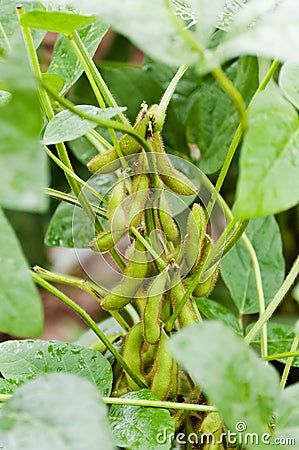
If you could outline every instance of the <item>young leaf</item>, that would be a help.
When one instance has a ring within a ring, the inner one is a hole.
[[[112,372],[110,364],[102,354],[94,350],[72,344],[55,341],[27,340],[19,341],[8,341],[0,344],[0,368],[2,375],[6,378],[16,380],[17,382],[27,380],[44,373],[59,372],[73,373],[88,379],[93,382],[104,396],[110,395],[112,384]]]
[[[286,62],[282,67],[279,76],[279,85],[284,94],[289,101],[299,110],[299,85],[298,81],[299,77],[299,64],[294,64],[290,62]]]
[[[113,434],[118,446],[135,450],[140,450],[149,449],[147,450],[171,449],[171,444],[170,439],[166,439],[167,442],[159,443],[159,435],[170,436],[174,431],[174,421],[171,417],[169,411],[165,409],[135,406],[125,405],[112,405],[109,415],[109,420]],[[148,390],[144,389],[137,392],[132,392],[121,397],[125,399],[148,400],[158,400],[157,397]]]
[[[246,232],[256,252],[260,267],[263,285],[265,301],[268,304],[282,283],[284,276],[284,260],[282,250],[282,245],[279,227],[273,216],[263,218],[253,219],[248,225]],[[252,263],[248,252],[243,242],[240,240],[223,258],[221,262],[221,271],[222,277],[231,294],[240,314],[253,314],[258,312],[257,293]]]
[[[192,105],[191,103],[186,125],[187,127],[187,139],[190,144],[196,144],[200,152],[200,158],[198,164],[201,170],[205,173],[214,173],[222,166],[228,150],[239,123],[238,115],[232,102],[216,81],[212,77],[203,84],[192,95]],[[240,92],[247,103],[249,102],[257,87],[258,83],[258,72],[256,59],[251,57],[244,57],[237,60],[226,69],[226,75]]]
[[[64,12],[48,11],[50,12],[42,11],[36,11],[31,11],[24,14],[21,19],[21,25],[24,26],[37,29],[41,29],[53,32],[62,33],[71,33],[78,28],[82,27],[82,26],[94,21],[97,18],[93,16],[85,16],[77,14],[73,14]]]
[[[219,322],[203,322],[203,323],[185,328],[171,338],[169,343],[170,349],[175,357],[190,374],[203,390],[210,400],[218,409],[228,428],[236,432],[236,424],[241,421],[246,424],[246,431],[261,434],[266,432],[272,414],[276,409],[276,404],[279,393],[279,378],[274,368],[260,360],[254,352],[231,330]],[[198,345],[199,341],[205,345]]]
[[[240,175],[237,187],[237,196],[234,211],[237,218],[248,218],[273,214],[283,211],[295,205],[299,200],[299,123],[297,111],[283,97],[273,92],[267,91],[260,94],[256,99],[250,111],[248,129],[245,136],[240,157]]]
[[[203,298],[199,298],[201,299],[196,299],[196,304],[199,310],[204,316],[210,320],[218,320],[222,322],[228,326],[234,331],[238,334],[242,336],[243,332],[239,323],[235,315],[221,304],[211,299]]]
[[[82,118],[78,115],[68,110],[64,110],[56,115],[49,123],[46,128],[43,139],[43,144],[48,145],[54,144],[75,139],[83,135],[97,126],[96,123]],[[76,105],[76,109],[81,112],[94,116],[95,118],[106,119],[110,119],[126,109],[121,107],[101,109],[91,105]]]
[[[1,443],[9,450],[49,450],[55,448],[55,450],[87,450],[105,448],[105,450],[114,450],[114,444],[110,434],[106,417],[106,406],[102,403],[99,391],[90,382],[72,374],[59,373],[42,376],[28,382],[16,390],[12,398],[7,401],[1,410],[0,421],[0,429]]]
[[[0,296],[0,330],[6,333],[19,336],[39,336],[42,332],[43,313],[39,295],[31,279],[28,267],[16,237],[2,210],[0,208],[0,246],[1,250],[0,267],[0,283],[1,287]]]
[[[26,52],[21,35],[17,33],[11,43],[11,49],[6,58],[0,61],[0,79],[5,86],[5,90],[9,91],[12,95],[9,101],[0,108],[0,174],[1,180],[0,205],[6,208],[34,212],[44,212],[47,206],[47,199],[42,190],[48,184],[48,176],[46,156],[39,141],[40,132],[42,125],[42,119],[35,81],[32,75],[26,56]]]
[[[48,73],[56,74],[60,76],[65,82],[62,94],[68,91],[71,86],[76,82],[83,73],[83,69],[68,39],[64,36],[60,36],[55,45],[54,52],[50,65],[48,69]],[[79,35],[89,54],[93,56],[108,28],[106,25],[100,18],[91,24],[87,24],[78,31]]]

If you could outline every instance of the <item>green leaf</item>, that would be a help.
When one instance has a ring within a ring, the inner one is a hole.
[[[271,59],[277,59],[282,61],[291,60],[298,63],[299,59],[297,44],[299,37],[299,30],[297,26],[299,19],[299,7],[298,2],[291,0],[286,0],[279,2],[276,0],[251,0],[248,4],[244,5],[241,11],[236,15],[234,20],[229,29],[224,43],[218,48],[214,54],[218,59],[218,63],[240,55],[247,54],[256,55]]]
[[[112,2],[109,0],[104,0],[95,3],[93,0],[85,0],[83,4],[81,0],[71,0],[71,5],[86,14],[96,14],[103,20],[110,24],[114,29],[128,38],[138,47],[151,57],[170,65],[177,67],[182,64],[194,62],[198,60],[198,53],[188,45],[185,40],[178,31],[174,20],[172,11],[164,3],[159,0],[153,0],[149,2],[146,0],[115,0]],[[59,0],[54,2],[54,4],[59,4]]]
[[[235,16],[241,9],[246,4],[247,0],[226,0],[223,12],[219,19],[217,26],[221,29],[225,31],[228,31],[231,23],[234,19]]]
[[[279,227],[273,216],[256,219],[251,220],[246,230],[246,233],[254,248],[259,262],[261,273],[266,305],[270,302],[284,279],[284,260],[282,250],[282,245]],[[221,271],[222,277],[241,315],[246,314],[253,314],[258,312],[257,292],[256,287],[253,268],[249,254],[243,242],[240,239],[235,246],[224,256],[221,262]]]
[[[170,339],[169,346],[174,356],[190,374],[203,390],[208,399],[217,407],[228,428],[236,432],[236,424],[241,420],[245,422],[247,427],[246,431],[261,434],[267,432],[272,413],[276,410],[276,404],[279,393],[279,378],[274,368],[259,359],[255,353],[245,344],[243,340],[232,331],[221,323],[209,321],[183,329]],[[203,345],[198,345],[199,341]]]
[[[48,184],[48,176],[46,156],[39,141],[42,122],[40,107],[35,80],[32,75],[26,56],[26,51],[21,37],[18,33],[12,41],[12,50],[8,53],[7,58],[0,61],[0,79],[11,94],[11,98],[5,105],[0,108],[0,174],[1,180],[0,205],[6,208],[34,212],[44,212],[48,204],[47,199],[42,189]]]
[[[279,85],[285,96],[298,110],[299,108],[299,85],[298,81],[299,73],[299,65],[294,64],[290,62],[286,62],[282,67],[279,76]]]
[[[99,323],[97,324],[99,328],[103,331],[106,336],[116,334],[124,332],[123,331],[119,324],[113,317],[109,317],[109,318],[103,320]],[[82,346],[89,346],[95,342],[98,338],[94,332],[94,331],[90,329],[82,334],[74,343],[75,344]]]
[[[299,438],[299,412],[298,408],[299,396],[299,382],[293,385],[288,387],[281,392],[279,399],[278,408],[276,433],[282,437],[287,437],[296,438],[296,443]]]
[[[20,246],[12,229],[0,208],[0,247],[1,251],[0,256],[0,308],[1,312],[0,317],[0,330],[6,333],[19,336],[39,336],[42,332],[43,312],[39,294],[32,281],[27,264],[21,250]]]
[[[299,200],[299,124],[297,111],[286,100],[279,95],[271,91],[267,91],[258,95],[249,113],[249,121],[240,156],[240,175],[238,181],[236,202],[234,209],[236,217],[245,218],[275,214],[296,205]]]
[[[8,50],[10,43],[10,41],[19,25],[18,17],[16,11],[16,5],[19,3],[15,0],[7,0],[1,1],[0,14],[0,22],[2,28],[0,32],[0,46]],[[32,35],[36,49],[39,46],[45,34],[45,31],[37,30],[33,30]],[[34,9],[40,9],[39,2],[26,1],[26,11]]]
[[[10,98],[11,100],[11,95],[10,93],[6,91],[0,90],[0,106],[4,105],[9,102]]]
[[[59,96],[64,86],[64,81],[59,75],[47,73],[43,73],[42,76],[42,80]],[[55,101],[55,99],[52,100]]]
[[[41,29],[53,32],[62,33],[71,33],[78,28],[82,27],[82,26],[94,21],[97,18],[93,16],[85,16],[77,14],[73,14],[64,12],[48,11],[50,12],[42,11],[32,11],[24,14],[21,19],[21,25],[37,29]]]
[[[48,73],[56,74],[66,81],[62,93],[67,92],[72,85],[76,82],[83,73],[83,69],[68,39],[64,36],[60,36],[55,45],[54,52],[50,65],[48,69]],[[79,35],[89,54],[93,56],[108,28],[106,25],[100,18],[91,24],[87,24],[78,31]]]
[[[204,82],[192,97],[193,101],[189,111],[187,122],[187,138],[189,143],[197,146],[200,152],[200,158],[198,164],[201,170],[205,173],[213,173],[220,169],[223,163],[230,145],[239,123],[238,115],[233,103],[214,78],[211,77]],[[244,57],[236,61],[226,69],[226,75],[240,92],[247,104],[250,101],[258,85],[258,72],[256,59],[251,57]]]
[[[100,391],[103,396],[109,396],[111,391],[112,383],[112,370],[110,364],[104,356],[95,350],[93,350],[73,344],[54,341],[26,340],[16,341],[8,341],[0,344],[0,371],[4,377],[18,382],[27,380],[46,373],[57,372],[73,373],[83,377],[93,382]]]
[[[295,335],[294,327],[286,324],[280,323],[276,323],[271,321],[267,325],[268,347],[268,354],[271,355],[280,353],[289,352],[293,343]],[[299,367],[299,357],[295,357],[293,360],[292,365],[294,367]],[[260,346],[260,339],[253,341],[253,344],[256,344]],[[287,358],[282,359],[278,359],[281,362],[286,364]]]
[[[118,446],[134,450],[138,449],[142,450],[146,449],[151,450],[165,449],[170,449],[171,445],[168,438],[166,442],[159,444],[159,434],[169,436],[174,432],[174,421],[170,415],[169,411],[165,409],[135,406],[125,405],[112,405],[109,414],[109,421],[112,428],[112,431]],[[124,399],[149,400],[159,400],[150,390],[143,389],[137,392],[132,392],[120,397]]]
[[[239,323],[235,315],[225,307],[219,303],[213,300],[205,298],[196,299],[196,304],[199,310],[204,316],[210,320],[218,320],[222,322],[231,328],[236,333],[242,336],[243,332]]]
[[[12,379],[6,379],[0,378],[0,393],[3,394],[13,394],[14,390],[22,383]]]
[[[49,123],[46,128],[43,139],[43,144],[48,145],[54,144],[75,139],[83,135],[97,126],[97,123],[84,119],[78,115],[68,110],[64,110],[56,115]],[[90,105],[76,105],[77,110],[83,113],[92,115],[96,118],[105,119],[110,119],[126,109],[121,107],[100,109],[100,108]]]
[[[218,22],[218,19],[224,8],[225,0],[189,0],[190,5],[192,10],[195,14],[198,19],[198,23],[196,31],[196,37],[199,43],[203,46],[205,46],[209,39],[211,34],[215,28]]]
[[[15,391],[14,396],[6,402],[1,410],[0,421],[0,427],[1,443],[9,450],[49,450],[55,448],[55,450],[87,450],[105,448],[105,450],[114,450],[114,445],[109,430],[106,415],[106,406],[102,403],[100,394],[96,387],[86,380],[72,374],[55,374],[41,376],[28,382]]]
[[[45,236],[45,245],[56,247],[79,248],[89,248],[89,243],[95,235],[95,230],[93,225],[86,216],[83,210],[79,207],[64,203],[58,204],[58,206],[53,216],[52,217]],[[112,174],[103,174],[99,177],[93,177],[90,183],[103,197],[107,196],[117,179],[116,175]],[[98,205],[99,201],[89,191],[85,191],[86,196],[93,204]],[[108,227],[108,223],[105,219],[99,218],[104,228]]]

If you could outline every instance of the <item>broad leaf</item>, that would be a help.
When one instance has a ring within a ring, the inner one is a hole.
[[[43,191],[48,182],[48,176],[45,153],[39,141],[40,132],[42,125],[42,119],[35,81],[32,74],[26,56],[26,51],[20,35],[18,34],[11,43],[12,48],[7,57],[0,61],[0,80],[5,85],[5,89],[11,93],[12,97],[5,105],[0,108],[0,174],[1,180],[0,205],[7,208],[26,211],[41,212],[47,208],[47,199]]]
[[[61,36],[56,43],[54,48],[54,52],[48,72],[59,75],[65,82],[63,90],[63,93],[67,92],[72,85],[76,82],[83,73],[83,69],[69,41],[65,36]],[[102,20],[98,19],[94,23],[86,25],[78,31],[79,35],[89,54],[93,56],[104,35],[106,34],[108,27]]]
[[[268,354],[270,355],[282,353],[290,351],[294,340],[295,334],[294,327],[286,324],[281,323],[269,322],[267,326],[268,346]],[[295,357],[292,362],[292,367],[299,367],[299,357]],[[259,339],[252,342],[254,344],[260,345],[260,341]],[[278,359],[281,362],[286,364],[287,358],[282,359]]]
[[[86,380],[72,374],[55,374],[42,376],[30,381],[16,390],[12,398],[8,400],[1,410],[0,417],[0,435],[1,443],[9,450],[53,450],[87,450],[105,448],[105,450],[114,450],[114,445],[109,430],[106,415],[106,406],[102,403],[100,394],[96,387]]]
[[[109,317],[109,318],[103,320],[99,323],[97,324],[99,328],[103,331],[106,336],[116,334],[124,332],[123,331],[119,324],[113,317]],[[82,346],[89,346],[94,343],[98,340],[98,338],[93,331],[93,330],[90,329],[82,334],[74,343],[75,344]]]
[[[226,0],[225,3],[224,9],[217,24],[218,28],[228,31],[229,27],[235,16],[245,4],[246,4],[247,0]]]
[[[95,235],[94,224],[91,223],[81,208],[77,206],[70,205],[62,202],[57,208],[53,216],[52,217],[45,236],[45,244],[53,247],[82,248],[88,248],[91,240]],[[103,197],[107,196],[117,179],[116,175],[112,174],[103,174],[100,176],[95,176],[89,181],[90,185],[96,189]],[[96,199],[89,191],[84,191],[89,200],[94,204],[98,205],[100,199]],[[106,219],[98,217],[104,228],[108,228],[108,223]]]
[[[62,33],[71,33],[75,30],[95,20],[95,16],[85,16],[77,14],[72,14],[64,12],[48,11],[50,12],[42,11],[32,11],[27,13],[22,16],[21,21],[21,25],[33,28],[41,29],[53,32]]]
[[[112,431],[118,446],[135,450],[137,449],[142,450],[146,449],[150,450],[171,449],[171,442],[170,437],[174,431],[174,421],[171,417],[169,411],[165,409],[145,407],[141,406],[119,405],[112,405],[109,414],[109,421],[112,428]],[[148,390],[144,389],[127,394],[121,397],[122,399],[145,400],[158,400],[157,397]],[[161,439],[159,443],[159,436],[168,436],[167,440]]]
[[[178,31],[174,20],[172,11],[164,3],[159,0],[152,0],[150,3],[146,0],[115,0],[112,2],[109,0],[104,0],[95,3],[93,0],[85,0],[83,4],[81,0],[70,0],[69,4],[86,14],[96,14],[103,20],[111,24],[112,28],[129,38],[136,46],[140,48],[147,54],[155,59],[177,67],[182,64],[194,62],[198,60],[198,55],[196,51],[189,46]],[[60,4],[60,0],[55,0],[53,5]]]
[[[210,320],[218,320],[222,322],[228,326],[234,331],[238,334],[242,336],[243,332],[239,323],[235,315],[221,304],[213,300],[205,298],[196,299],[196,304],[199,310],[204,316]]]
[[[279,85],[287,99],[299,110],[299,85],[298,81],[299,77],[299,64],[294,64],[287,62],[282,66],[279,77]]]
[[[299,123],[297,111],[283,98],[274,92],[267,91],[260,94],[256,99],[249,114],[248,130],[245,136],[241,152],[240,163],[240,175],[237,187],[237,196],[234,210],[236,217],[248,218],[273,214],[283,211],[295,205],[299,200]]]
[[[299,412],[298,408],[299,396],[299,382],[293,385],[288,387],[284,390],[280,394],[277,412],[277,424],[276,433],[283,437],[289,437],[294,438],[296,442],[299,438]]]
[[[63,372],[77,374],[93,382],[104,396],[110,395],[112,384],[112,372],[111,367],[107,359],[98,352],[87,348],[72,344],[55,341],[26,340],[22,341],[8,341],[0,344],[0,371],[4,377],[18,382],[33,378],[41,374],[55,372]]]
[[[265,218],[253,219],[249,224],[246,230],[246,233],[254,248],[259,262],[261,273],[266,305],[270,302],[284,279],[284,260],[282,250],[282,245],[279,227],[274,217],[270,216]],[[249,253],[241,239],[223,258],[221,262],[221,271],[222,277],[231,294],[240,314],[252,314],[258,312],[257,293],[253,268]]]
[[[12,229],[4,215],[0,208],[0,247],[1,251],[0,258],[0,284],[1,288],[0,293],[0,331],[17,336],[39,336],[42,332],[42,326],[43,316],[42,307],[39,295],[32,281],[26,261],[22,253],[20,246]]]
[[[3,394],[12,394],[17,387],[23,383],[21,382],[19,382],[13,379],[8,379],[0,378],[0,393]],[[1,369],[0,371],[1,373]]]
[[[74,113],[68,110],[66,110],[57,114],[49,123],[46,128],[43,139],[43,143],[46,145],[54,144],[75,139],[83,135],[97,126],[96,123],[85,119]],[[126,109],[122,107],[101,109],[91,105],[77,105],[76,109],[80,112],[102,119],[110,119]]]
[[[209,39],[211,34],[217,25],[219,16],[223,12],[226,1],[224,0],[189,0],[190,5],[198,20],[197,30],[196,31],[196,36],[199,42],[203,46],[205,46]]]
[[[257,55],[262,57],[284,61],[288,60],[299,62],[299,57],[296,44],[299,38],[299,30],[297,26],[299,19],[299,3],[293,0],[286,0],[278,2],[275,0],[252,0],[245,5],[236,16],[230,27],[223,45],[219,46],[214,55],[218,61],[224,61],[233,57],[245,54]]]
[[[274,368],[259,359],[253,351],[231,330],[219,322],[203,322],[203,323],[185,328],[170,339],[169,346],[175,357],[190,374],[203,390],[208,399],[217,407],[228,428],[235,432],[237,423],[241,421],[246,423],[247,431],[261,434],[267,432],[272,413],[276,410],[276,404],[279,393],[279,378]]]
[[[196,94],[192,94],[192,105],[189,112],[187,122],[187,139],[190,144],[194,144],[198,147],[200,154],[200,158],[198,164],[201,170],[206,173],[211,173],[215,172],[222,166],[228,150],[239,123],[238,115],[234,105],[230,99],[215,80],[211,77],[197,90]],[[226,71],[227,76],[242,94],[248,104],[256,89],[258,84],[258,75],[256,59],[249,57],[244,57],[231,64]]]

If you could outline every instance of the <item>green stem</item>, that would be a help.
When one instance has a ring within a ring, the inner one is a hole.
[[[104,149],[109,149],[113,147],[108,141],[95,130],[93,129],[84,135],[87,140],[96,148],[99,153],[103,152],[102,151],[102,146],[106,148]],[[98,144],[99,142],[101,145],[100,147]]]
[[[102,202],[108,205],[108,201],[100,194],[94,189],[86,182],[83,180],[75,173],[71,170],[58,158],[54,155],[48,147],[44,146],[46,153],[67,175],[75,180],[83,187],[89,191],[97,198]],[[101,226],[98,231],[102,231],[103,229]],[[80,197],[82,194],[82,189],[81,192]]]
[[[173,95],[179,81],[186,71],[188,69],[189,65],[185,64],[185,65],[180,66],[178,70],[172,79],[163,95],[159,105],[159,108],[163,115],[164,114],[165,114],[169,103]]]
[[[264,358],[263,359],[267,361],[277,360],[281,359],[290,358],[299,357],[299,351],[294,351],[290,352],[286,352],[274,354],[269,355]]]
[[[139,379],[137,375],[133,373],[121,356],[110,341],[85,310],[78,305],[66,295],[50,284],[45,280],[35,273],[31,273],[33,281],[34,281],[46,290],[58,298],[78,314],[88,326],[94,332],[107,348],[119,363],[121,366],[138,386],[141,388],[147,388],[143,381]]]
[[[264,324],[270,319],[277,308],[296,279],[298,275],[299,271],[299,255],[298,255],[288,275],[287,276],[271,302],[268,306],[263,314],[254,325],[246,336],[244,341],[249,345],[252,341],[260,331]]]
[[[280,386],[282,390],[285,388],[286,384],[289,374],[294,358],[293,356],[289,356],[285,365],[281,380],[280,385]],[[299,342],[299,336],[296,334],[293,341],[290,351],[290,353],[294,353],[297,350]]]
[[[103,397],[103,401],[107,404],[125,405],[136,406],[150,407],[171,409],[191,411],[208,412],[217,412],[217,409],[215,407],[207,405],[201,405],[184,403],[170,402],[166,401],[146,400],[135,399],[123,398],[107,397]]]
[[[249,222],[249,220],[243,220],[245,221],[240,221],[236,228],[226,241],[224,249],[222,255],[223,256],[232,248],[241,237],[243,234]]]
[[[88,68],[88,71],[105,100],[106,104],[111,107],[118,107],[118,105],[101,75],[100,74],[93,60],[89,54],[80,37],[76,30],[73,34],[73,42],[76,46],[77,50],[80,54],[85,63]],[[122,123],[126,125],[130,125],[129,121],[121,112],[117,116]]]
[[[102,119],[86,113],[77,109],[73,103],[63,97],[59,96],[51,87],[42,81],[41,83],[45,90],[59,103],[64,107],[68,109],[80,117],[87,120],[95,123],[100,126],[117,130],[127,134],[133,137],[147,152],[151,152],[151,149],[147,141],[141,137],[131,125],[124,124],[113,120],[107,119]]]
[[[50,188],[45,188],[45,193],[51,197],[61,201],[64,201],[75,206],[80,207],[82,207],[81,206],[76,197],[75,197],[70,194],[57,190]],[[97,206],[96,204],[90,203],[91,206],[94,212],[94,213],[107,220],[108,216],[107,215],[107,210],[104,209]]]

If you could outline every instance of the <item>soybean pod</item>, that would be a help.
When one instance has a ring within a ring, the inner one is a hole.
[[[196,306],[190,298],[183,308],[179,315],[178,320],[180,327],[183,327],[188,325],[199,321],[199,314]],[[179,273],[175,273],[173,279],[174,286],[172,288],[170,293],[173,310],[175,310],[179,305],[181,301],[185,294],[186,290],[181,279],[180,278]]]
[[[137,240],[135,244],[133,259],[128,264],[124,272],[123,280],[108,294],[104,298],[100,305],[106,310],[118,310],[122,308],[133,300],[138,289],[146,276],[148,268],[148,259],[143,245]]]
[[[147,385],[147,382],[141,371],[142,365],[141,355],[142,347],[144,342],[142,330],[142,326],[141,321],[131,328],[126,337],[123,349],[123,358],[124,360],[132,371],[134,373]],[[139,390],[139,386],[132,380],[130,376],[126,373],[126,376],[128,384],[132,390]]]
[[[122,230],[118,230],[114,231],[110,230],[105,230],[101,232],[90,242],[89,247],[95,252],[99,253],[103,253],[111,250],[115,245],[122,237],[126,232],[128,230],[124,229]]]
[[[159,204],[158,213],[160,221],[161,227],[166,236],[166,238],[170,241],[174,241],[178,236],[178,229],[174,219],[173,218],[171,214],[171,209],[165,193],[164,188],[161,192],[159,200]]]
[[[146,341],[150,344],[156,344],[160,338],[161,330],[161,316],[162,304],[163,296],[165,288],[167,275],[167,271],[165,270],[154,279],[149,289],[143,316],[143,327],[144,337]]]

